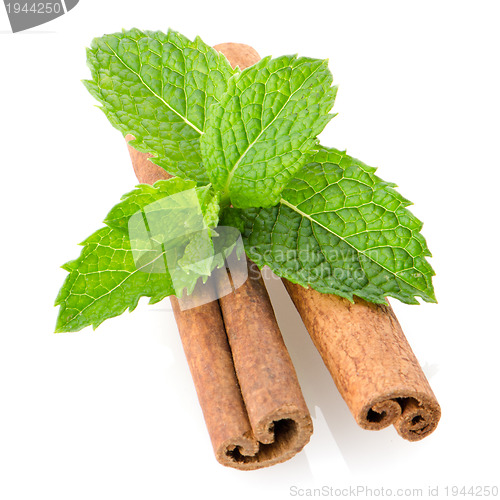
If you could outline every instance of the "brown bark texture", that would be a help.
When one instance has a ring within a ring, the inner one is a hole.
[[[276,463],[286,460],[300,451],[309,440],[313,430],[311,418],[302,394],[292,362],[281,335],[266,288],[259,269],[254,263],[248,261],[248,279],[231,293],[221,297],[219,301],[234,363],[236,373],[253,434],[260,444],[259,453],[260,461]],[[251,463],[252,457],[246,458],[236,449],[234,458]]]
[[[370,430],[378,430],[393,424],[400,435],[410,441],[420,440],[434,431],[440,419],[441,411],[435,396],[413,352],[390,305],[381,305],[370,303],[358,298],[352,303],[346,299],[333,295],[322,294],[314,290],[282,280],[326,366],[330,372],[340,393],[360,426]]]
[[[177,298],[170,297],[182,342],[217,460],[224,465],[243,470],[258,469],[288,460],[302,449],[309,440],[312,433],[312,421],[301,391],[293,365],[283,340],[260,272],[254,264],[249,263],[249,277],[242,286],[220,299],[195,307],[186,309],[190,297],[183,297],[183,311]],[[150,156],[137,151],[129,145],[130,156],[139,182],[151,184],[170,175],[148,160]],[[232,65],[243,69],[261,59],[251,47],[241,44],[222,44],[214,47],[224,53]],[[213,295],[213,291],[201,286],[194,293]],[[127,142],[134,137],[126,136]]]

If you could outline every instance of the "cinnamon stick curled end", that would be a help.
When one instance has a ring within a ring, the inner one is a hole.
[[[260,423],[262,430],[259,436],[255,436],[251,431],[244,435],[237,435],[221,443],[215,454],[218,461],[223,465],[243,470],[254,470],[284,462],[296,455],[308,442],[312,433],[312,425],[310,419],[305,419],[303,413],[299,408],[290,407],[286,409],[282,408],[280,413],[270,415]]]
[[[440,419],[441,411],[436,399],[423,392],[411,391],[403,388],[399,391],[395,390],[377,397],[367,403],[356,417],[357,424],[364,428],[370,430],[379,430],[393,424],[399,435],[408,441],[419,441],[434,431]]]
[[[338,296],[323,294],[283,280],[284,284],[302,319],[313,341],[339,390],[359,425],[364,429],[379,430],[393,424],[400,435],[410,441],[420,440],[435,431],[442,412],[435,396],[412,350],[390,305],[373,304],[358,298],[352,303]]]

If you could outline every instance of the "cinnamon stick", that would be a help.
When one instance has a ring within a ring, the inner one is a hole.
[[[255,438],[260,442],[260,460],[269,460],[270,464],[283,461],[295,455],[309,440],[312,433],[312,421],[302,394],[292,362],[281,335],[267,291],[259,269],[254,263],[248,261],[248,279],[232,293],[224,296],[219,299],[236,373],[248,415]],[[234,458],[248,462],[253,459],[242,456],[239,450],[235,450]],[[238,279],[233,270],[233,281]]]
[[[420,440],[434,431],[439,421],[441,413],[440,407],[390,305],[385,306],[372,304],[360,299],[355,299],[355,304],[335,295],[326,295],[283,280],[284,284],[301,316],[310,335],[332,376],[342,396],[348,405],[358,424],[365,429],[378,430],[393,424],[400,435],[410,441]],[[258,54],[249,46],[242,50],[235,50],[234,58],[244,66],[248,59],[252,65],[257,62]],[[232,43],[214,47],[226,54],[233,54]]]
[[[259,445],[253,434],[234,368],[231,350],[228,343],[224,325],[217,300],[190,309],[180,310],[179,301],[174,297],[170,297],[171,302],[185,353],[217,460],[222,464],[242,469],[247,468],[259,468]],[[249,460],[254,459],[253,463],[256,467],[247,466],[244,460],[247,456]]]
[[[177,298],[170,297],[185,352],[217,460],[224,465],[240,469],[256,469],[288,460],[303,448],[312,435],[312,421],[300,389],[294,368],[278,327],[268,295],[258,268],[250,264],[251,277],[243,285],[221,299],[191,308],[186,308],[191,298],[184,297],[182,311]],[[140,182],[153,183],[157,180],[169,177],[168,173],[151,162],[148,155],[138,152],[129,145],[129,150],[136,175]],[[215,47],[226,55],[233,66],[239,65],[242,69],[259,61],[259,56],[251,47],[241,44],[222,44]],[[200,287],[194,293],[213,295],[209,289]],[[134,137],[126,136],[127,141]]]
[[[393,424],[400,435],[411,442],[422,439],[434,431],[440,419],[441,411],[435,396],[412,350],[390,305],[378,305],[356,298],[354,304],[339,296],[322,294],[314,290],[282,280],[325,364],[330,372],[340,393],[360,426],[365,429],[378,430]]]

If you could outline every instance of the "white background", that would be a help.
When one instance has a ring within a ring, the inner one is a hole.
[[[5,11],[0,7],[1,272],[0,357],[0,499],[147,499],[188,498],[196,495],[217,498],[289,498],[290,487],[353,486],[423,488],[450,485],[498,485],[499,360],[498,323],[498,224],[500,101],[499,2],[392,1],[184,2],[82,0],[68,15],[24,33],[11,34]],[[328,59],[339,90],[335,118],[321,137],[323,143],[340,148],[378,168],[380,177],[398,183],[401,192],[415,203],[412,211],[425,222],[424,232],[432,252],[438,305],[407,306],[393,301],[394,308],[441,404],[444,415],[435,434],[418,443],[404,442],[392,427],[378,433],[358,429],[281,287],[274,281],[270,286],[281,326],[314,420],[315,432],[308,447],[291,461],[265,470],[245,472],[224,468],[215,461],[168,301],[149,307],[143,301],[135,312],[106,322],[95,331],[53,335],[56,312],[52,302],[67,273],[58,267],[79,254],[77,243],[98,228],[107,211],[136,183],[122,136],[109,124],[79,80],[89,77],[84,50],[94,36],[136,26],[145,29],[177,29],[191,38],[199,34],[209,45],[229,41],[249,43],[262,55],[292,53]]]

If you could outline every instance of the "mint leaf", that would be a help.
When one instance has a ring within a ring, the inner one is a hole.
[[[323,293],[333,293],[352,300],[354,295],[375,303],[384,303],[387,295],[407,303],[418,305],[417,296],[429,302],[436,302],[432,282],[433,270],[425,258],[431,256],[421,232],[422,224],[406,207],[411,203],[394,190],[395,185],[384,181],[375,175],[374,169],[338,150],[321,147],[287,185],[279,205],[271,208],[227,209],[222,223],[237,227],[242,231],[247,253],[259,266],[268,265],[277,275],[304,286],[309,286]]]
[[[230,79],[227,91],[219,102],[214,102],[210,108],[205,132],[200,141],[204,164],[213,185],[236,207],[268,207],[278,204],[283,187],[305,162],[307,153],[317,142],[316,137],[333,116],[328,114],[333,105],[337,87],[331,87],[332,77],[325,61],[294,56],[284,56],[275,59],[265,58]]]
[[[127,229],[131,216],[148,207],[148,212],[157,211],[159,217],[166,217],[165,224],[178,226],[179,220],[168,221],[169,214],[166,210],[178,208],[183,209],[178,203],[184,203],[183,216],[190,218],[202,212],[206,227],[213,227],[217,226],[219,215],[219,197],[210,186],[197,187],[195,182],[175,177],[170,179],[157,181],[154,185],[140,184],[132,191],[122,196],[122,201],[113,207],[104,220],[105,224],[116,229]],[[176,199],[173,195],[188,191],[194,196],[183,196],[177,199],[177,205],[153,204],[168,197],[171,201]],[[188,228],[189,223],[183,225]]]
[[[201,276],[207,276],[207,264],[213,261],[214,249],[211,238],[213,228],[217,225],[219,211],[218,196],[210,186],[195,188],[196,182],[174,178],[159,181],[152,186],[143,184],[122,197],[122,201],[110,211],[105,221],[108,226],[99,230],[82,243],[84,247],[79,258],[64,265],[69,274],[56,300],[56,305],[61,305],[55,331],[77,331],[89,325],[96,327],[106,319],[119,315],[127,309],[133,310],[142,296],[151,297],[150,303],[155,303],[170,295],[181,296],[185,289],[190,294]],[[214,261],[210,270],[216,267]]]
[[[200,187],[196,189],[198,199],[206,226],[210,228],[215,228],[219,222],[220,206],[220,194],[214,191],[211,185],[210,186]]]
[[[211,237],[207,231],[199,231],[192,237],[187,245],[186,245],[183,256],[178,261],[178,266],[189,275],[191,270],[197,276],[210,276],[210,275],[214,268],[214,246]]]
[[[144,272],[141,268],[136,266],[126,232],[107,227],[103,227],[83,242],[84,247],[79,258],[64,265],[63,268],[70,273],[67,277],[57,297],[55,305],[60,305],[56,326],[56,332],[65,332],[78,331],[87,326],[92,325],[94,329],[106,319],[122,314],[127,309],[134,310],[141,296],[151,297],[150,303],[155,303],[174,293],[169,273]],[[151,267],[162,256],[152,251],[149,258],[144,259],[143,268]]]
[[[212,236],[217,236],[213,229],[218,225],[220,208],[218,193],[214,192],[211,186],[195,187],[195,183],[178,178],[157,181],[153,186],[143,184],[122,197],[122,201],[111,210],[104,222],[111,227],[128,231],[132,245],[135,249],[136,260],[142,259],[141,253],[144,248],[147,256],[154,246],[157,252],[164,253],[166,261],[177,295],[181,295],[184,289],[191,293],[199,277],[207,277],[215,267]]]
[[[170,179],[157,181],[154,185],[142,184],[138,185],[134,190],[122,196],[121,201],[110,210],[104,221],[106,225],[113,228],[126,230],[130,217],[147,206],[159,200],[171,195],[187,190],[196,188],[196,182],[175,177]]]
[[[200,185],[209,183],[201,158],[199,139],[205,128],[206,112],[211,103],[219,101],[227,88],[227,81],[235,72],[225,57],[207,45],[198,37],[193,42],[171,29],[167,34],[157,31],[143,31],[133,29],[94,39],[87,53],[87,62],[92,74],[92,80],[83,81],[88,90],[102,105],[102,109],[112,124],[125,135],[130,134],[136,138],[129,143],[139,151],[156,155],[150,160],[171,174],[196,181]]]

